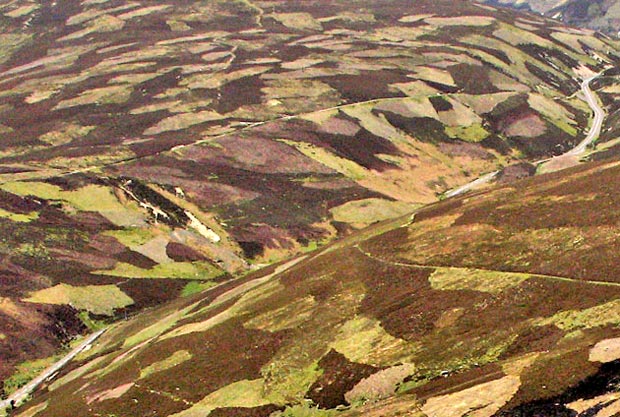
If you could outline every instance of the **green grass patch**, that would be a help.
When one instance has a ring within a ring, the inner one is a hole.
[[[85,310],[94,314],[112,316],[116,308],[122,308],[134,304],[133,300],[123,292],[116,285],[107,285],[75,287],[67,284],[60,284],[53,287],[40,290],[29,295],[31,297],[21,300],[27,302],[34,303],[60,305],[69,305],[79,310]]]
[[[45,358],[21,363],[16,368],[16,372],[8,378],[4,380],[4,390],[5,394],[10,395],[28,383],[43,371],[61,358],[63,354],[57,354],[57,355]]]
[[[309,143],[280,139],[281,142],[293,147],[306,156],[354,180],[358,180],[362,179],[368,175],[368,171],[363,167],[355,162],[338,156],[325,149],[316,146]]]
[[[31,5],[27,5],[19,7],[9,12],[3,14],[5,15],[5,16],[13,18],[17,18],[25,16],[40,8],[40,5],[36,4],[29,4]]]
[[[578,329],[587,329],[601,326],[612,325],[616,325],[620,324],[620,300],[614,300],[607,303],[582,310],[569,310],[560,312],[548,318],[536,320],[535,325],[543,326],[552,324],[565,331],[572,331]]]
[[[38,139],[52,146],[57,146],[71,143],[75,139],[83,137],[87,135],[97,127],[95,126],[82,126],[78,124],[70,123],[57,131],[53,131],[43,134]]]
[[[373,111],[375,106],[380,101],[376,101],[368,103],[360,104],[343,107],[341,110],[347,115],[358,120],[363,128],[364,128],[375,135],[386,139],[397,144],[406,144],[410,145],[410,139],[403,132],[396,128],[388,122],[384,115],[376,115]]]
[[[330,209],[330,211],[335,221],[348,223],[365,225],[385,220],[402,216],[413,211],[416,206],[408,203],[377,198],[370,198],[362,200],[352,201]]]
[[[151,229],[131,227],[120,230],[113,230],[105,231],[103,235],[114,237],[116,239],[122,244],[128,247],[134,247],[144,245],[155,237]]]
[[[36,212],[25,214],[14,213],[0,208],[0,218],[5,218],[16,222],[27,223],[32,221],[38,219],[40,213]]]
[[[159,264],[150,269],[144,269],[128,263],[119,262],[114,269],[94,271],[93,274],[123,277],[129,278],[150,279],[163,278],[174,279],[209,280],[223,274],[223,271],[206,262],[178,262]]]
[[[393,337],[382,328],[379,321],[360,316],[346,322],[341,328],[336,339],[330,346],[341,353],[348,359],[353,362],[362,363],[379,366],[391,365],[398,363],[407,362],[410,358],[419,348],[418,344],[413,344],[401,339]]]
[[[160,335],[174,326],[199,304],[199,301],[180,310],[174,312],[164,317],[151,325],[140,330],[131,336],[126,338],[123,344],[123,347],[130,347],[138,344],[153,337],[155,337]]]
[[[62,101],[54,108],[57,110],[79,106],[94,104],[98,105],[107,104],[121,104],[126,102],[130,97],[133,90],[132,86],[125,84],[119,85],[94,89],[83,92],[77,97],[72,99]]]
[[[106,327],[106,323],[100,320],[96,320],[92,319],[88,311],[81,311],[78,316],[82,322],[91,332],[95,332],[102,329],[102,328]]]
[[[184,297],[192,295],[203,291],[216,285],[212,282],[208,282],[192,281],[186,284],[181,293],[181,296]]]
[[[263,397],[263,379],[245,380],[235,382],[224,387],[210,394],[188,409],[174,415],[177,417],[183,417],[206,416],[212,411],[217,408],[239,407],[248,408],[257,407],[268,404],[271,402]]]
[[[494,271],[460,268],[437,268],[429,278],[432,288],[439,290],[471,290],[498,294],[506,289],[516,286],[530,277],[529,274]]]
[[[163,372],[191,359],[192,358],[192,354],[186,350],[181,350],[176,352],[167,358],[161,361],[152,364],[148,366],[140,371],[140,379],[143,379],[155,373]]]
[[[92,184],[76,190],[66,191],[55,185],[43,182],[8,182],[0,185],[0,189],[22,196],[33,196],[47,200],[65,201],[78,210],[98,212],[116,225],[130,226],[143,221],[142,216],[137,210],[133,210],[122,205],[115,196],[110,188]]]
[[[267,376],[267,384],[265,390],[266,395],[270,402],[277,404],[284,404],[301,400],[304,395],[318,378],[323,374],[323,370],[319,367],[318,360],[303,368],[289,367],[278,369],[275,367],[264,368],[262,373]]]
[[[166,132],[186,129],[192,126],[211,121],[220,120],[224,119],[225,117],[214,111],[210,110],[205,110],[195,113],[184,113],[168,117],[162,120],[155,125],[145,130],[144,135],[155,135]]]
[[[445,131],[448,136],[468,142],[479,142],[487,138],[490,134],[479,124],[474,124],[466,127],[460,126],[446,126]]]
[[[269,16],[288,28],[304,31],[304,30],[321,31],[322,27],[321,23],[314,19],[314,18],[311,14],[302,12],[296,13],[276,13],[269,15]]]
[[[311,317],[317,304],[311,295],[306,297],[275,310],[267,312],[255,317],[249,321],[245,323],[245,327],[253,328],[275,332],[290,328],[297,327]]]
[[[573,115],[565,108],[560,104],[549,98],[539,94],[530,94],[528,98],[528,104],[532,108],[540,113],[552,123],[562,130],[572,136],[577,136],[576,122],[573,119]]]
[[[10,59],[13,53],[29,43],[32,39],[34,35],[28,34],[2,34],[0,37],[0,64],[4,63]]]

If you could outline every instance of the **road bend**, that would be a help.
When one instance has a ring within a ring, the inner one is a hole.
[[[602,74],[597,74],[582,81],[581,86],[581,90],[587,103],[592,110],[594,115],[592,120],[592,124],[585,138],[575,147],[559,156],[535,162],[536,165],[543,163],[555,158],[560,158],[570,156],[574,157],[583,155],[586,151],[587,147],[599,137],[606,114],[602,107],[599,104],[596,96],[590,88],[590,83]],[[444,194],[446,198],[457,196],[465,193],[479,186],[489,182],[497,176],[500,171],[494,171],[480,177],[469,183],[449,191]]]

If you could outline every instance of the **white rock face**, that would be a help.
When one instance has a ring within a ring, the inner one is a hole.
[[[221,237],[211,229],[207,227],[201,222],[189,211],[185,211],[185,215],[186,214],[190,220],[190,226],[194,229],[201,235],[214,243],[221,241]]]

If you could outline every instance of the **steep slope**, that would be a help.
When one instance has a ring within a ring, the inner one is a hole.
[[[309,255],[153,311],[117,325],[73,366],[47,387],[21,415],[38,416],[126,415],[131,416],[394,416],[398,415],[439,416],[493,416],[561,416],[612,415],[620,403],[620,388],[617,383],[620,360],[620,271],[616,256],[620,247],[617,210],[620,162],[609,160],[531,179],[436,204],[404,218],[374,226]]]
[[[617,62],[616,44],[597,34],[567,28],[547,20],[465,2],[441,1],[354,1],[336,1],[316,5],[310,2],[68,0],[61,2],[16,0],[1,3],[0,36],[0,295],[0,379],[7,377],[17,362],[39,355],[45,356],[75,333],[86,331],[75,315],[86,312],[93,318],[114,318],[215,285],[251,268],[248,262],[265,263],[307,250],[379,220],[399,216],[480,175],[512,163],[539,159],[564,152],[580,141],[588,122],[589,107],[575,95],[580,79]]]
[[[500,5],[506,5],[523,10],[527,10],[542,14],[562,21],[567,24],[574,26],[588,28],[606,33],[611,36],[616,37],[620,31],[620,2],[613,0],[511,0],[486,0],[485,3]]]

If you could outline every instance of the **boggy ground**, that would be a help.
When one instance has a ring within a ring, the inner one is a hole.
[[[39,393],[20,415],[27,416],[133,415],[192,416],[393,416],[405,414],[421,416],[560,416],[613,415],[620,406],[620,387],[617,383],[620,355],[620,287],[617,262],[613,262],[618,225],[613,210],[620,164],[609,160],[521,181],[429,206],[410,216],[378,224],[318,251],[168,305],[114,326],[95,346]],[[554,206],[574,202],[574,211]]]
[[[23,353],[0,360],[0,380],[8,376],[19,361],[48,353],[84,328],[75,319],[78,313],[93,328],[93,319],[110,321],[183,295],[187,296],[252,269],[313,248],[377,221],[400,216],[435,200],[445,191],[507,164],[559,154],[580,141],[590,113],[586,104],[571,94],[578,90],[577,78],[617,63],[616,42],[597,34],[568,28],[544,19],[465,2],[439,1],[356,1],[356,14],[349,13],[351,2],[336,1],[318,5],[307,2],[191,1],[14,1],[0,4],[0,289],[0,351]],[[613,89],[606,89],[605,104],[614,111]]]

